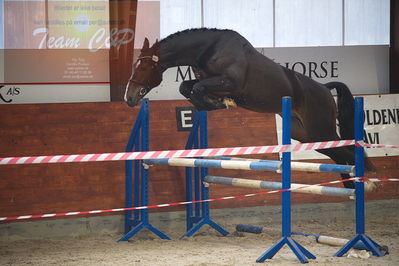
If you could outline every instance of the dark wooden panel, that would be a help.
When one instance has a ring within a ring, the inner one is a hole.
[[[124,151],[127,140],[138,112],[138,108],[128,108],[124,103],[105,103],[38,104],[34,105],[0,105],[2,117],[0,128],[0,157],[15,156],[113,152]],[[0,166],[0,216],[8,216],[30,214],[124,207],[124,162],[96,162],[88,163],[5,166]],[[274,115],[257,113],[238,108],[228,110],[209,112],[209,147],[227,147],[276,144],[275,121]],[[187,101],[155,101],[151,103],[150,144],[151,150],[183,149],[189,132],[178,132],[176,128],[175,106],[191,106]],[[150,183],[150,204],[184,201],[185,180],[184,169],[179,167],[155,166],[151,168]],[[280,194],[269,194],[249,198],[219,201],[210,204],[214,208],[275,205],[280,204]],[[210,174],[215,175],[276,181],[281,179],[280,174],[265,172],[210,169]],[[378,169],[377,177],[399,177],[399,157],[381,157],[372,159]],[[317,183],[335,180],[341,178],[336,174],[304,173],[295,172],[292,178],[295,183]],[[211,197],[217,197],[259,192],[258,189],[241,188],[218,185],[211,185]],[[367,196],[368,199],[387,199],[399,197],[399,187],[397,183],[386,183],[383,191]],[[315,195],[293,194],[294,203],[321,202],[338,202],[346,199],[334,197],[323,197]],[[255,158],[278,159],[277,154],[250,156]],[[154,209],[150,211],[161,211],[184,210],[183,206],[170,208]]]
[[[123,101],[124,90],[131,73],[133,62],[134,40],[123,45],[113,46],[110,47],[110,64],[109,62],[110,70],[111,94],[111,101]],[[117,25],[110,25],[110,30],[115,27],[119,30],[128,28],[136,31],[137,0],[132,1],[110,1],[109,3],[110,21],[116,21]]]
[[[390,3],[390,53],[389,57],[390,63],[390,93],[399,93],[399,78],[398,74],[399,70],[399,5],[397,0],[391,0]]]

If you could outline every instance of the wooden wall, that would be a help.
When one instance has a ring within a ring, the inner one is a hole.
[[[123,151],[139,108],[130,109],[122,102],[105,103],[38,104],[32,105],[0,105],[1,120],[0,127],[0,157],[19,156],[113,152]],[[95,162],[93,163],[75,163],[32,165],[0,166],[0,217],[5,216],[114,208],[124,207],[124,162]],[[237,108],[228,110],[209,112],[209,147],[227,147],[277,144],[274,115],[256,113]],[[179,149],[184,147],[189,132],[177,132],[175,106],[191,106],[187,101],[155,101],[150,104],[151,111],[150,126],[151,134],[150,150]],[[177,167],[155,166],[151,169],[150,182],[150,204],[169,203],[184,200],[184,169]],[[277,205],[281,202],[279,193],[249,198],[220,201],[210,204],[215,208],[273,205]],[[378,174],[382,177],[399,177],[399,157],[387,157],[373,159],[379,170]],[[261,178],[273,181],[280,181],[280,175],[267,172],[254,172],[211,169],[210,174],[223,176]],[[316,183],[339,179],[339,175],[301,172],[293,174],[293,181],[299,183]],[[211,185],[211,197],[235,195],[257,191],[257,189],[247,189],[217,185]],[[384,199],[399,198],[399,183],[386,183],[383,191],[368,196],[369,199]],[[302,194],[293,194],[294,203],[321,202],[334,202],[346,200],[338,197],[325,197]],[[156,209],[151,211],[167,211],[182,210],[183,207]],[[267,159],[277,159],[277,155],[260,156]]]

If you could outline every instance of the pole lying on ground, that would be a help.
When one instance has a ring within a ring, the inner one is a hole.
[[[349,239],[339,238],[328,236],[316,234],[309,234],[298,232],[292,232],[292,235],[300,235],[308,237],[314,237],[317,243],[324,244],[332,246],[342,246],[348,243]],[[236,231],[239,232],[258,234],[265,232],[265,227],[252,225],[241,224],[237,224],[236,227]],[[369,251],[369,249],[365,246],[363,242],[359,241],[353,246],[354,249],[361,250],[365,250]],[[379,248],[381,253],[385,254],[389,254],[389,248],[386,246],[380,246]]]

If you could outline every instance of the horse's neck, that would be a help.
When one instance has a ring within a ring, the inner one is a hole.
[[[215,41],[205,34],[197,33],[189,33],[174,37],[170,39],[166,39],[161,41],[160,55],[161,67],[162,72],[171,67],[182,66],[186,65],[195,67],[197,62],[196,62],[201,53],[211,45]]]

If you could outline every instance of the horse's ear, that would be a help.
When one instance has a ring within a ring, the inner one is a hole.
[[[160,43],[157,38],[156,41],[153,46],[152,48],[155,50],[158,50],[159,51],[160,47]]]
[[[149,49],[149,41],[147,37],[146,37],[143,44],[142,50],[146,50]]]

